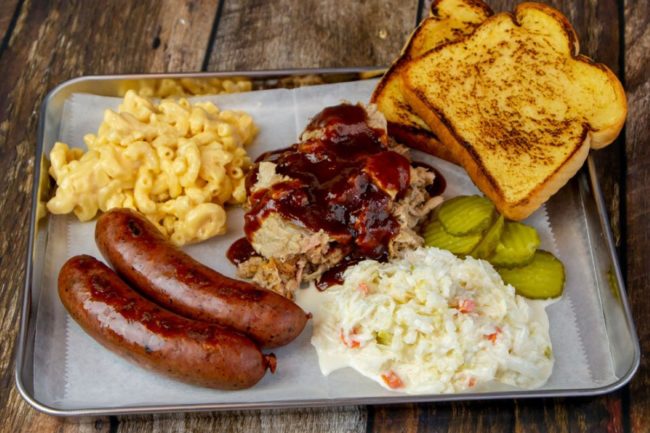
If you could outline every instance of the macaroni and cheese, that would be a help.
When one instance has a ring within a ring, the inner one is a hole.
[[[107,110],[96,135],[90,133],[83,138],[89,151],[69,147],[66,143],[56,142],[50,154],[50,173],[58,185],[55,195],[47,204],[47,209],[54,214],[74,213],[82,221],[90,220],[99,212],[116,207],[127,207],[140,211],[177,245],[200,241],[225,232],[226,220],[225,203],[243,203],[246,197],[244,176],[251,163],[245,148],[253,139],[257,131],[251,116],[242,112],[221,110],[209,101],[191,104],[185,99],[162,101],[157,105],[129,90],[117,112]]]
[[[145,97],[158,97],[162,98],[212,94],[231,93],[245,92],[252,90],[252,83],[250,79],[242,77],[237,77],[217,78],[186,78],[174,79],[170,78],[158,79],[147,79],[126,81],[122,83],[120,90],[123,95],[129,90],[133,90],[139,95]]]

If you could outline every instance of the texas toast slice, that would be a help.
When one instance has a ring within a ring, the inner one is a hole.
[[[471,33],[479,24],[492,15],[491,9],[480,0],[437,0],[432,3],[429,17],[422,21],[412,34],[403,49],[401,55],[384,75],[373,93],[371,100],[385,116],[388,122],[388,131],[391,136],[401,143],[424,151],[454,162],[453,156],[449,153],[445,146],[441,144],[428,126],[413,110],[403,96],[402,87],[401,72],[411,60],[419,57],[427,51]]]
[[[627,109],[623,87],[612,71],[580,54],[577,37],[571,25],[559,11],[545,5],[534,3],[523,3],[512,13],[502,13],[489,18],[470,35],[457,42],[438,47],[416,60],[411,61],[402,73],[406,99],[466,170],[474,182],[496,205],[500,212],[509,218],[519,220],[528,216],[570,179],[582,165],[590,148],[601,148],[612,142],[619,133],[625,120]]]

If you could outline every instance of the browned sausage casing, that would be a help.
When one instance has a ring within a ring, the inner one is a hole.
[[[139,213],[128,209],[112,209],[97,220],[95,235],[96,242],[102,254],[112,265],[118,273],[146,296],[176,313],[199,320],[214,322],[229,326],[248,335],[264,347],[272,348],[287,344],[298,336],[306,324],[307,316],[301,308],[283,296],[249,283],[229,278],[196,261],[169,242],[152,223]]]
[[[58,278],[59,295],[63,304],[71,315],[89,335],[109,349],[147,368],[189,383],[221,389],[239,389],[251,387],[263,377],[267,368],[275,369],[275,356],[263,355],[255,343],[245,336],[221,326],[184,318],[163,309],[138,294],[119,278],[111,269],[91,256],[74,256],[63,265]]]

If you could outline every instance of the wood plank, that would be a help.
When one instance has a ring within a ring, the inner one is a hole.
[[[0,81],[0,169],[3,174],[0,192],[0,208],[16,210],[0,213],[0,337],[0,415],[5,431],[90,431],[105,431],[110,422],[106,418],[79,424],[75,423],[65,424],[61,421],[35,412],[24,403],[13,386],[14,343],[18,327],[20,296],[24,275],[24,262],[27,234],[38,111],[43,95],[58,83],[72,77],[85,74],[173,70],[200,71],[218,2],[206,0],[179,2],[168,0],[166,4],[153,0],[148,1],[82,2],[74,7],[66,1],[33,0],[24,2],[21,13],[5,51],[0,58],[0,69],[4,78]],[[156,37],[161,38],[158,47],[152,43]],[[176,41],[181,41],[184,47],[182,51]],[[195,37],[190,44],[190,32]]]
[[[226,0],[217,31],[216,39],[208,65],[208,70],[236,70],[315,67],[365,66],[388,65],[398,53],[404,41],[414,26],[417,14],[417,1],[403,2],[384,0],[365,2],[354,1],[342,2],[311,0],[280,0],[269,2],[262,0]]]
[[[435,410],[430,410],[423,405],[411,404],[405,405],[397,405],[393,406],[389,405],[375,406],[368,407],[368,432],[385,433],[399,431],[406,433],[414,433],[418,432],[419,420],[421,412],[431,414]],[[437,420],[434,424],[440,431],[444,431],[442,427],[446,424]]]
[[[343,407],[339,408],[271,411],[267,410],[259,411],[195,414],[182,414],[133,417],[120,417],[113,432],[119,433],[130,432],[146,432],[167,433],[209,431],[276,433],[288,433],[311,432],[335,433],[340,432],[359,433],[364,432],[367,420],[364,412],[354,407]]]
[[[647,291],[650,286],[650,248],[650,167],[650,74],[650,2],[642,0],[626,0],[624,9],[625,23],[625,79],[629,108],[629,113],[626,128],[626,150],[627,160],[626,193],[627,267],[627,287],[641,345],[642,354],[640,370],[630,384],[630,421],[631,431],[635,433],[647,432],[650,427],[650,364],[647,357],[650,352],[650,300],[647,295]]]
[[[156,51],[148,71],[181,72],[200,71],[209,45],[211,33],[208,29],[212,29],[220,0],[196,0],[179,2],[174,0],[165,0],[161,8],[155,35],[150,44]]]
[[[0,4],[0,57],[4,50],[9,38],[9,33],[11,25],[18,8],[20,7],[20,0],[3,0]]]
[[[582,432],[623,433],[620,397],[614,396],[603,397],[604,403],[599,399],[558,399],[453,403],[455,404],[430,404],[391,406],[380,406],[369,408],[368,419],[369,432],[388,433],[396,432],[423,433],[445,432],[450,433],[502,433],[547,432],[551,433]]]
[[[369,410],[369,421],[370,431],[385,432],[403,431],[412,432],[554,432],[622,432],[624,424],[621,400],[622,391],[609,396],[576,400],[523,400],[512,403],[502,402],[481,402],[440,405],[385,406]],[[544,2],[561,10],[569,19],[575,27],[581,42],[582,52],[607,65],[616,73],[620,73],[619,31],[620,27],[617,2],[610,0],[596,2],[588,1],[565,1],[553,0]],[[597,161],[600,173],[607,173],[601,176],[606,202],[610,204],[609,210],[616,235],[620,239],[620,228],[621,211],[619,203],[622,168],[621,159],[623,140],[619,139],[616,143],[598,152]],[[488,2],[495,12],[512,10],[520,1],[515,0],[498,0]],[[422,18],[428,16],[431,0],[423,3]]]

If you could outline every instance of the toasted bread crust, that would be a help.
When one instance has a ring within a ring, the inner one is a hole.
[[[617,99],[622,105],[622,111],[623,115],[613,121],[610,127],[596,131],[591,129],[590,134],[591,142],[590,147],[593,149],[600,149],[612,143],[619,135],[625,123],[626,117],[628,111],[627,100],[625,90],[622,84],[614,72],[604,64],[595,62],[592,58],[579,54],[574,59],[602,70],[608,77],[611,82],[615,84],[614,89],[617,95]]]
[[[494,14],[488,6],[480,0],[435,0],[430,7],[430,17],[425,19],[413,32],[404,46],[400,56],[385,73],[372,94],[370,102],[375,103],[385,115],[389,124],[389,134],[399,142],[455,163],[453,156],[437,138],[424,121],[417,116],[407,102],[401,92],[402,87],[401,74],[406,65],[415,58],[419,57],[433,47],[455,40],[472,31],[484,19]],[[441,32],[439,25],[444,27]]]
[[[414,109],[418,112],[437,134],[457,164],[463,167],[476,185],[484,194],[492,200],[499,211],[507,218],[518,221],[524,219],[537,209],[562,187],[582,166],[588,154],[590,140],[587,127],[585,129],[583,144],[575,147],[570,157],[560,166],[550,173],[543,183],[536,186],[529,195],[516,202],[507,202],[493,174],[486,170],[480,156],[472,146],[462,140],[455,132],[450,123],[440,113],[436,114],[436,108],[429,105],[419,97],[413,94],[410,88],[405,88],[405,95],[411,102]]]
[[[564,32],[570,52],[574,58],[579,55],[580,48],[577,34],[573,26],[563,14],[556,9],[545,4],[533,2],[525,2],[518,5],[513,13],[506,13],[511,16],[514,23],[518,25],[522,25],[517,18],[521,10],[530,9],[538,10],[554,18],[559,23],[560,23]]]
[[[480,11],[487,17],[493,15],[494,13],[490,7],[486,3],[481,0],[464,0],[464,3],[470,7]],[[446,0],[434,0],[431,4],[429,12],[429,17],[434,17],[440,19],[447,18],[450,16],[441,10],[441,4]]]
[[[421,116],[447,148],[452,155],[465,169],[476,184],[495,204],[506,217],[517,220],[527,217],[568,181],[584,163],[590,147],[597,148],[603,147],[615,139],[623,125],[627,109],[624,91],[616,76],[604,65],[594,63],[591,59],[578,54],[579,49],[576,34],[569,22],[561,13],[545,5],[534,3],[525,3],[518,6],[513,14],[500,14],[486,20],[479,28],[496,25],[507,15],[516,26],[525,25],[517,19],[531,9],[542,12],[556,21],[561,29],[568,53],[572,59],[598,69],[604,73],[615,94],[613,109],[607,111],[606,116],[597,116],[598,128],[586,121],[582,124],[571,126],[571,134],[565,137],[578,137],[562,143],[562,137],[557,138],[562,146],[562,160],[558,162],[558,157],[541,160],[540,164],[546,164],[543,178],[536,179],[536,183],[527,190],[525,195],[508,194],[500,187],[509,183],[521,181],[517,179],[504,179],[502,173],[493,171],[485,164],[485,158],[496,158],[486,152],[489,146],[477,147],[467,141],[456,125],[457,118],[449,118],[444,115],[445,103],[432,98],[424,89],[413,84],[410,79],[411,69],[418,68],[418,60],[410,63],[401,71],[403,80],[406,85],[403,91],[406,99],[416,112]],[[426,54],[424,58],[436,56],[452,45],[462,45],[480,31],[449,44],[435,48]],[[516,143],[526,140],[526,134],[515,133]],[[570,120],[554,119],[558,128]],[[493,129],[486,129],[477,136],[489,136]],[[503,127],[512,127],[512,121],[505,120]],[[463,101],[456,103],[471,105],[474,101]],[[526,179],[527,173],[521,173],[521,179]],[[539,149],[532,159],[539,158]],[[532,150],[537,143],[531,143],[529,148]],[[510,164],[505,159],[502,164]],[[515,156],[506,154],[510,159]],[[499,124],[499,119],[495,119],[495,123]],[[578,94],[590,94],[583,92]]]
[[[428,153],[452,163],[458,164],[455,157],[445,145],[441,143],[435,135],[430,131],[417,128],[413,128],[400,123],[388,122],[387,128],[390,136],[394,138],[397,142],[404,144],[408,144],[409,147]]]

